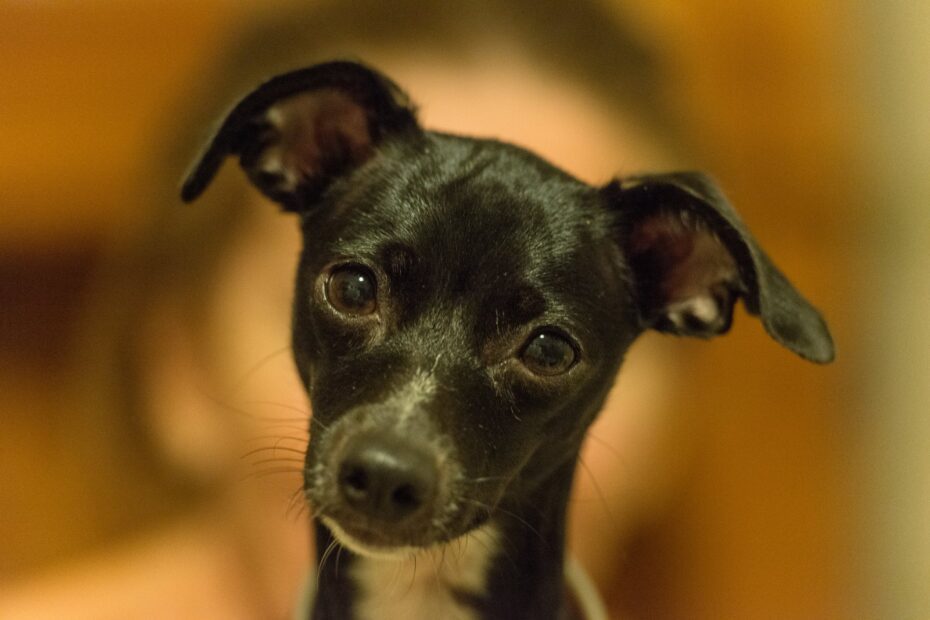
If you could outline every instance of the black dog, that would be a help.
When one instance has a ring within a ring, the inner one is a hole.
[[[245,97],[230,113],[183,186],[183,200],[192,201],[204,190],[228,154],[237,155],[249,178],[263,193],[299,217],[305,241],[297,274],[292,351],[312,404],[314,430],[305,460],[305,491],[315,509],[321,575],[312,618],[452,618],[551,619],[570,615],[562,588],[566,507],[579,449],[612,384],[628,346],[645,329],[706,338],[728,331],[736,298],[740,297],[774,339],[807,360],[830,362],[834,349],[824,321],[766,257],[720,192],[700,173],[679,173],[623,178],[598,189],[581,182],[526,151],[503,143],[422,130],[407,97],[387,78],[354,62],[333,62],[278,76]],[[348,550],[337,563],[323,560],[337,545]],[[420,559],[420,570],[407,576],[400,571]]]

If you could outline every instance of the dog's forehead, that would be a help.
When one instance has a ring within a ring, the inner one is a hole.
[[[391,150],[368,170],[359,186],[346,193],[345,200],[352,211],[339,235],[341,250],[347,254],[361,250],[373,256],[388,246],[404,245],[422,260],[443,261],[448,269],[479,271],[537,271],[567,266],[573,256],[602,241],[609,224],[596,190],[523,149],[499,142],[430,134],[426,147],[403,145]]]

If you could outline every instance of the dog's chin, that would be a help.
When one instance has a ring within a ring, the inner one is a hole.
[[[381,559],[403,559],[427,549],[433,545],[423,545],[395,543],[379,535],[361,530],[351,532],[330,518],[321,516],[321,521],[330,531],[338,543],[356,554],[367,557]]]

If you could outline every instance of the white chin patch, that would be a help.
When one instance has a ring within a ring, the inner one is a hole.
[[[483,598],[487,595],[488,570],[495,562],[500,549],[500,535],[495,525],[487,524],[452,541],[425,548],[402,547],[388,551],[378,550],[366,557],[358,557],[351,567],[351,573],[359,595],[355,605],[357,620],[381,620],[388,619],[421,620],[453,619],[458,620],[478,620],[479,615],[474,607],[463,602],[463,597]]]

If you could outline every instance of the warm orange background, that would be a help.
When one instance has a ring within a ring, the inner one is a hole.
[[[736,0],[653,0],[630,2],[637,26],[666,45],[701,154],[771,254],[825,313],[839,346],[839,362],[826,368],[803,364],[770,342],[760,328],[741,317],[740,329],[714,343],[681,343],[695,361],[680,392],[682,414],[702,421],[700,459],[674,512],[633,556],[630,581],[659,591],[641,593],[642,617],[717,618],[855,618],[865,553],[859,544],[863,495],[859,380],[868,365],[855,347],[863,328],[857,274],[872,215],[865,197],[863,124],[870,113],[859,90],[863,37],[858,17],[841,2],[744,2]],[[222,0],[143,2],[94,2],[0,2],[0,283],[3,329],[0,356],[0,585],[101,543],[108,529],[80,516],[81,501],[101,501],[107,490],[80,486],[80,462],[67,448],[69,430],[78,424],[55,385],[68,373],[74,327],[92,270],[104,245],[134,223],[133,180],[167,114],[233,24],[247,17],[253,5]]]

